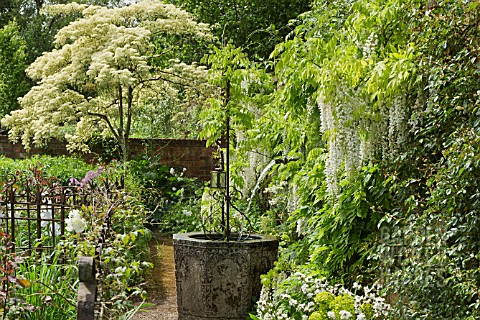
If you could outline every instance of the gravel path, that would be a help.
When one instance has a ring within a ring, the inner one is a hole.
[[[150,244],[150,254],[151,260],[154,264],[154,268],[147,276],[147,282],[146,289],[148,293],[148,301],[152,306],[144,308],[133,317],[133,320],[178,320],[176,301],[176,294],[174,260],[173,246],[171,237],[162,237],[155,233]]]

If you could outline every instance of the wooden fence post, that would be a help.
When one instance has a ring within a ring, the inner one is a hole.
[[[93,257],[78,257],[79,286],[78,290],[77,307],[77,320],[94,320],[95,314],[96,289],[95,264]]]

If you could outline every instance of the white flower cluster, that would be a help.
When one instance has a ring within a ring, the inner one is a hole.
[[[257,84],[261,85],[262,83],[261,79],[259,78],[257,74],[253,72],[248,72],[250,73],[245,73],[240,84],[241,89],[244,94],[248,94],[249,92],[249,90],[252,84]],[[258,111],[260,110],[255,110]]]
[[[393,98],[392,102],[389,109],[389,124],[388,133],[390,149],[391,151],[395,152],[396,148],[404,143],[406,139],[406,126],[407,122],[406,117],[406,100],[405,95],[399,94]]]
[[[347,295],[353,298],[353,303],[355,311],[355,316],[349,310],[340,310],[337,315],[333,310],[328,311],[327,316],[331,319],[367,319],[367,315],[363,313],[361,306],[370,305],[373,319],[377,319],[383,316],[387,316],[391,308],[383,299],[375,294],[380,289],[377,286],[369,287],[354,283],[353,288],[353,292],[345,288],[339,284],[334,285],[330,285],[326,278],[310,275],[306,275],[301,272],[297,272],[290,276],[280,275],[275,283],[272,282],[272,287],[263,286],[259,300],[257,303],[257,318],[268,320],[287,319],[291,319],[292,314],[301,314],[303,319],[307,319],[313,312],[318,311],[314,298],[321,293],[327,292],[335,296]]]
[[[281,181],[281,182],[277,184],[272,184],[268,186],[270,187],[265,188],[264,193],[268,195],[269,199],[269,204],[272,206],[285,206],[288,200],[287,193],[288,195],[288,182],[286,181]]]
[[[322,96],[317,99],[317,103],[321,117],[321,132],[327,138],[328,156],[325,165],[325,170],[328,192],[335,195],[338,191],[338,181],[344,172],[348,175],[357,170],[376,152],[385,157],[392,157],[405,142],[407,129],[406,101],[404,92],[398,93],[390,102],[386,102],[376,111],[370,110],[370,103],[351,88],[345,83],[340,83],[336,87],[333,99],[328,100]]]
[[[286,181],[281,181],[278,183],[273,183],[263,190],[269,200],[268,201],[271,206],[275,207],[290,213],[294,211],[298,208],[300,201],[300,197],[298,193],[298,187],[296,184],[290,183]]]
[[[244,166],[242,169],[242,173],[241,175],[244,181],[242,191],[242,193],[249,195],[253,192],[259,191],[255,189],[258,180],[262,177],[262,171],[269,167],[269,163],[271,160],[268,154],[265,150],[253,150],[252,152],[248,152],[248,160],[249,165]],[[244,140],[243,133],[239,132],[239,138],[240,144]]]
[[[85,230],[86,226],[86,222],[82,218],[79,210],[74,210],[70,211],[69,216],[65,221],[66,225],[66,230],[70,232],[81,233]]]
[[[323,134],[327,137],[329,154],[325,164],[325,171],[327,183],[327,188],[330,194],[336,194],[338,190],[338,178],[340,174],[340,169],[342,164],[347,174],[359,168],[364,160],[369,157],[369,143],[368,139],[362,138],[361,134],[368,125],[368,119],[358,117],[359,110],[365,109],[367,104],[365,100],[355,95],[355,92],[344,83],[337,85],[335,103],[325,103],[325,99],[321,97],[317,100],[321,116],[321,129]]]
[[[373,54],[378,42],[378,38],[376,34],[373,31],[369,36],[364,45],[362,49],[363,52],[363,56],[367,58],[369,57]]]
[[[243,77],[243,78],[241,82],[241,88],[243,92],[248,93],[248,91],[250,84],[250,78],[248,77]]]

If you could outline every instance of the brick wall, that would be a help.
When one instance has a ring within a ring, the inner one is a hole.
[[[195,140],[151,139],[130,139],[131,155],[147,154],[159,157],[161,163],[173,167],[182,168],[186,168],[186,176],[199,178],[206,181],[210,179],[210,172],[214,169],[215,165],[213,154],[215,150],[214,148],[206,148],[205,141]]]
[[[150,139],[130,139],[130,146],[132,156],[147,154],[151,156],[156,156],[162,164],[177,168],[186,168],[185,175],[189,177],[195,177],[206,181],[210,179],[210,171],[214,169],[215,163],[213,156],[214,148],[205,148],[205,141],[195,140]],[[55,141],[49,142],[47,146],[40,148],[32,148],[28,154],[20,143],[14,144],[9,141],[7,135],[0,135],[0,154],[10,158],[20,159],[25,158],[31,155],[40,154],[57,156],[69,154],[67,150],[65,142]],[[100,146],[94,146],[91,153],[87,154],[81,155],[86,161],[93,161],[104,152]]]

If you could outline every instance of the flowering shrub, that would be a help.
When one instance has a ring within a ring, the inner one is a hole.
[[[289,275],[283,272],[276,274],[272,271],[262,278],[263,288],[257,306],[256,315],[251,315],[252,319],[272,320],[287,319],[312,320],[343,319],[356,319],[360,320],[383,319],[389,314],[390,306],[383,298],[377,295],[378,286],[367,287],[354,282],[353,292],[339,284],[332,285],[318,271],[303,272],[299,271]]]

